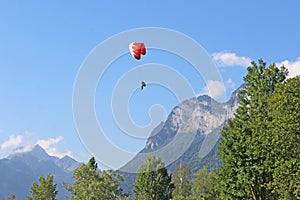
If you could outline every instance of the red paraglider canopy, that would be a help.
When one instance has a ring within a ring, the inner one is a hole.
[[[129,49],[131,53],[131,54],[135,59],[140,60],[141,56],[141,55],[145,55],[146,53],[146,51],[145,44],[141,42],[134,42],[130,44],[129,45]]]

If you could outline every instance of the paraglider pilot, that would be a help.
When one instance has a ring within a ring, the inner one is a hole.
[[[142,91],[145,86],[146,88],[146,84],[143,80],[141,83],[141,89]]]

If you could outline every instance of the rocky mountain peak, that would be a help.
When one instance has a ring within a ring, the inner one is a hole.
[[[36,158],[40,160],[48,159],[49,156],[43,148],[39,145],[34,145],[36,146],[24,146],[18,147],[12,151],[8,157],[10,159],[17,157],[24,156],[31,156]]]
[[[195,97],[184,101],[179,104],[173,108],[167,119],[163,124],[163,125],[160,129],[160,131],[155,134],[151,134],[146,144],[146,146],[143,152],[147,152],[159,148],[167,143],[173,139],[178,132],[184,133],[193,132],[197,132],[204,135],[211,133],[212,131],[221,126],[229,119],[233,118],[235,112],[239,105],[239,101],[237,96],[238,92],[242,87],[239,87],[236,91],[232,93],[231,98],[227,102],[223,103],[218,102],[209,96],[207,95],[201,95],[196,98]]]
[[[80,166],[81,163],[78,162],[69,156],[68,155],[64,156],[64,157],[60,159],[56,159],[55,164],[56,162],[56,165],[60,167],[69,172],[71,172],[76,169],[76,168]]]
[[[45,159],[49,157],[49,156],[43,148],[39,145],[35,145],[33,149],[32,149],[30,153],[36,157],[40,159]]]

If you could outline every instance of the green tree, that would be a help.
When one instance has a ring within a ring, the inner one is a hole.
[[[211,172],[209,171],[207,166],[205,166],[197,172],[192,180],[193,182],[193,195],[194,199],[198,199],[213,200],[217,199],[218,191],[216,191],[216,176],[214,172]]]
[[[126,196],[119,187],[119,183],[124,179],[121,175],[116,174],[111,170],[105,170],[101,172],[97,169],[97,164],[94,157],[92,157],[87,164],[82,164],[81,166],[74,170],[73,176],[74,180],[74,185],[68,186],[64,183],[67,190],[71,192],[71,199],[76,200],[93,200],[104,199],[108,200],[113,199],[120,199]]]
[[[269,145],[275,147],[270,153],[269,160],[271,160],[274,170],[273,177],[273,181],[268,184],[269,188],[271,188],[273,193],[277,194],[278,199],[300,199],[300,150],[299,146],[300,142],[300,76],[287,80],[286,83],[276,88],[274,93],[270,99],[269,107],[272,119],[268,129],[272,134],[272,138],[269,139]]]
[[[177,166],[172,176],[174,187],[175,187],[172,194],[174,200],[175,199],[185,199],[191,195],[192,184],[191,179],[190,169],[184,166],[183,162],[180,162],[179,166]]]
[[[8,196],[6,200],[14,200],[15,199],[15,195],[13,194],[12,193],[9,197]]]
[[[136,180],[134,184],[134,188],[133,190],[135,199],[140,200],[165,200],[170,199],[174,187],[170,180],[172,180],[171,175],[169,175],[165,167],[165,165],[162,161],[160,157],[152,155],[148,157],[148,161],[142,164],[138,172]]]
[[[223,137],[220,146],[219,154],[223,162],[222,166],[218,173],[219,189],[222,193],[222,198],[227,199],[276,199],[276,194],[272,193],[268,186],[273,180],[273,170],[274,158],[271,158],[270,153],[275,147],[270,145],[268,141],[272,139],[272,134],[268,129],[269,125],[272,120],[269,108],[269,100],[274,92],[275,88],[284,83],[284,81],[287,75],[287,71],[284,67],[278,68],[273,64],[267,67],[265,62],[259,59],[259,65],[252,61],[252,66],[247,68],[248,73],[244,78],[245,84],[245,88],[239,92],[240,106],[237,110],[234,120],[228,120],[228,125],[222,130],[221,134]]]
[[[119,187],[120,183],[120,182],[124,180],[123,176],[120,175],[115,173],[113,170],[105,170],[100,174],[101,178],[101,181],[103,189],[102,199],[122,199],[126,199],[128,195],[123,193],[123,190]]]
[[[56,184],[53,183],[53,176],[49,174],[46,180],[44,177],[40,177],[39,180],[40,184],[39,184],[35,182],[33,184],[30,191],[32,195],[33,198],[27,196],[26,199],[41,200],[55,200],[56,198],[57,193],[58,193],[56,189]]]

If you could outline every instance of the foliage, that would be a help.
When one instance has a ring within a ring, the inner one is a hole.
[[[248,73],[245,79],[245,87],[239,94],[241,105],[237,110],[234,119],[228,122],[228,126],[223,129],[221,133],[223,137],[220,146],[219,154],[224,164],[219,171],[217,176],[219,181],[218,187],[222,194],[222,198],[227,199],[277,199],[282,196],[283,188],[289,193],[295,194],[300,189],[296,187],[297,177],[299,181],[299,113],[299,86],[293,81],[285,81],[287,74],[285,67],[278,68],[273,64],[267,68],[265,62],[259,59],[259,65],[252,61],[252,67],[248,67]],[[290,92],[284,93],[284,88]],[[287,102],[288,98],[293,102]],[[283,182],[283,184],[277,183],[278,182]]]
[[[207,166],[205,166],[197,172],[194,176],[193,180],[193,195],[194,199],[200,199],[213,200],[217,198],[218,191],[217,193],[216,188],[216,177],[214,172],[211,172],[209,171]]]
[[[105,199],[107,200],[114,199],[118,199],[125,198],[126,195],[121,192],[123,191],[119,188],[119,184],[123,179],[123,177],[114,173],[112,170],[105,170],[100,173],[97,168],[97,164],[94,158],[91,158],[87,164],[83,164],[78,168],[74,170],[73,176],[74,180],[74,184],[70,186],[65,186],[71,193],[71,199],[76,200],[82,200],[86,199],[91,200]]]
[[[33,198],[27,196],[26,199],[41,200],[55,200],[57,195],[56,184],[53,183],[53,176],[49,174],[46,180],[44,177],[40,177],[39,180],[40,184],[39,184],[35,182],[33,184],[30,191],[32,195]]]
[[[190,169],[185,167],[183,163],[184,162],[180,162],[179,166],[177,166],[172,176],[174,187],[175,187],[172,194],[173,198],[174,199],[178,199],[182,198],[183,199],[191,195],[192,184],[191,180]]]
[[[169,175],[165,167],[165,166],[160,157],[156,157],[153,155],[148,157],[148,161],[142,164],[138,172],[136,180],[133,191],[134,193],[135,199],[140,200],[165,200],[170,199],[174,187],[171,181],[171,175]]]
[[[6,200],[14,200],[15,199],[15,195],[13,194],[12,193],[9,197],[8,196]]]
[[[269,145],[276,147],[270,152],[270,156],[273,160],[274,170],[272,182],[268,184],[268,187],[272,189],[272,192],[277,194],[278,199],[300,199],[300,147],[299,149],[300,140],[300,76],[290,79],[288,79],[286,83],[278,87],[270,99],[270,110],[272,121],[267,129],[273,132],[273,136],[269,141]]]

